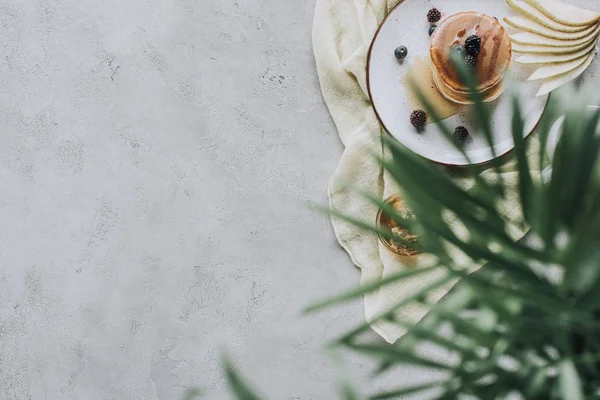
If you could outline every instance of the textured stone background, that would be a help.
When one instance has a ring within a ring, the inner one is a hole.
[[[336,243],[328,219],[307,209],[306,200],[326,202],[326,186],[341,153],[341,145],[322,100],[312,60],[310,34],[314,1],[242,0],[0,0],[0,400],[45,399],[177,399],[187,385],[201,385],[212,399],[224,399],[226,390],[219,367],[219,349],[228,348],[247,376],[271,399],[307,400],[335,398],[331,364],[323,352],[322,343],[363,320],[361,303],[303,318],[298,311],[309,302],[357,284],[359,274]],[[364,381],[368,366],[350,357],[347,366],[355,381]],[[393,381],[417,379],[421,373],[410,370],[394,376]]]
[[[321,349],[326,339],[363,320],[361,303],[306,318],[298,315],[303,305],[356,284],[359,276],[335,240],[328,219],[308,209],[306,200],[325,202],[327,182],[342,152],[339,140],[320,95],[312,55],[310,37],[314,1],[249,0],[1,0],[0,13],[0,399],[176,399],[187,385],[201,385],[213,399],[225,398],[225,388],[219,367],[219,350],[226,347],[245,372],[272,399],[325,399],[334,397],[331,364]],[[349,363],[356,376],[363,376],[359,361]]]

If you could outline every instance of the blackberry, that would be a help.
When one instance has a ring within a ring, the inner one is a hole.
[[[429,29],[429,36],[431,36],[437,27],[437,25],[432,25]]]
[[[415,128],[420,129],[424,127],[427,121],[427,116],[425,112],[425,111],[419,109],[412,112],[410,116],[410,122]]]
[[[481,39],[482,38],[477,35],[472,35],[468,36],[465,42],[465,47],[467,51],[470,55],[476,56],[480,51],[481,45]]]
[[[400,60],[405,59],[408,53],[408,50],[406,46],[400,46],[396,48],[394,52],[396,58]]]
[[[434,23],[439,21],[441,18],[441,13],[437,8],[433,7],[434,8],[431,8],[427,14],[427,18],[430,23]]]
[[[462,142],[462,141],[466,140],[469,135],[469,133],[467,129],[463,126],[459,126],[455,128],[455,130],[454,135],[457,140]]]
[[[476,64],[476,57],[470,54],[469,54],[467,55],[466,55],[464,60],[466,65],[472,68],[474,68]]]

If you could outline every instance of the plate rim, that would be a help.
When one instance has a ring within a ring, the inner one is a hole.
[[[408,0],[400,0],[398,4],[391,8],[379,25],[370,43],[367,55],[366,72],[366,82],[369,99],[372,108],[380,125],[384,129],[385,133],[401,143],[394,135],[392,135],[381,118],[374,101],[371,89],[371,78],[370,74],[371,68],[372,50],[382,28],[393,12]],[[486,161],[476,163],[454,164],[435,160],[414,151],[403,144],[403,145],[416,154],[430,161],[442,166],[458,168],[462,168],[482,166],[490,164],[494,161],[511,153],[514,149],[514,145],[508,150],[501,154],[497,154],[496,157]],[[523,138],[526,139],[536,130],[542,118],[546,111],[552,93],[550,93],[541,113],[540,116],[532,128]]]
[[[557,146],[562,134],[561,129],[564,124],[565,116],[566,118],[567,112],[559,116],[552,124],[549,131],[545,150],[547,155],[551,162],[553,162]],[[600,109],[600,105],[591,104],[584,107],[585,110],[589,110]]]

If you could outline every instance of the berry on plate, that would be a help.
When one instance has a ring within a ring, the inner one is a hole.
[[[454,136],[455,135],[456,140],[462,141],[466,140],[469,135],[469,133],[467,129],[463,126],[459,126],[455,128]]]
[[[427,121],[427,116],[424,110],[419,109],[412,112],[410,116],[410,122],[415,128],[420,129],[424,127]]]
[[[441,13],[437,8],[433,7],[434,8],[431,8],[427,14],[427,18],[430,23],[434,23],[439,21],[441,18]]]
[[[408,51],[407,47],[402,45],[402,46],[397,47],[394,52],[396,58],[400,60],[401,60],[407,57]]]

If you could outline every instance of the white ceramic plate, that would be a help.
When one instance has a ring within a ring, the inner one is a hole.
[[[551,161],[553,161],[556,148],[558,144],[562,130],[562,127],[564,122],[565,116],[563,115],[554,123],[549,132],[546,147],[547,153]],[[588,106],[586,109],[588,113],[592,113],[597,110],[600,106]]]
[[[465,126],[471,134],[465,148],[470,162],[444,137],[435,124],[428,124],[423,132],[419,133],[410,125],[409,118],[411,111],[402,80],[416,56],[427,56],[429,52],[429,25],[426,15],[434,3],[427,0],[404,0],[388,14],[374,37],[368,57],[367,75],[369,94],[374,108],[381,123],[387,131],[408,148],[424,157],[441,164],[461,166],[471,164],[481,164],[493,160],[493,153],[482,134],[476,132],[469,106],[459,113],[444,121],[452,128],[461,125]],[[495,154],[499,156],[509,152],[514,146],[511,134],[511,110],[510,97],[505,92],[499,99],[491,103],[493,116],[494,144]],[[476,11],[485,13],[502,21],[503,17],[514,14],[502,0],[439,0],[437,6],[444,16],[465,11]],[[546,104],[547,96],[535,97],[540,83],[524,83],[516,86],[522,103],[522,113],[526,116],[525,135],[529,135],[534,130]],[[527,78],[536,68],[512,62],[512,74],[517,81],[526,82]],[[401,45],[407,46],[409,54],[403,62],[399,62],[394,56],[394,49]]]

